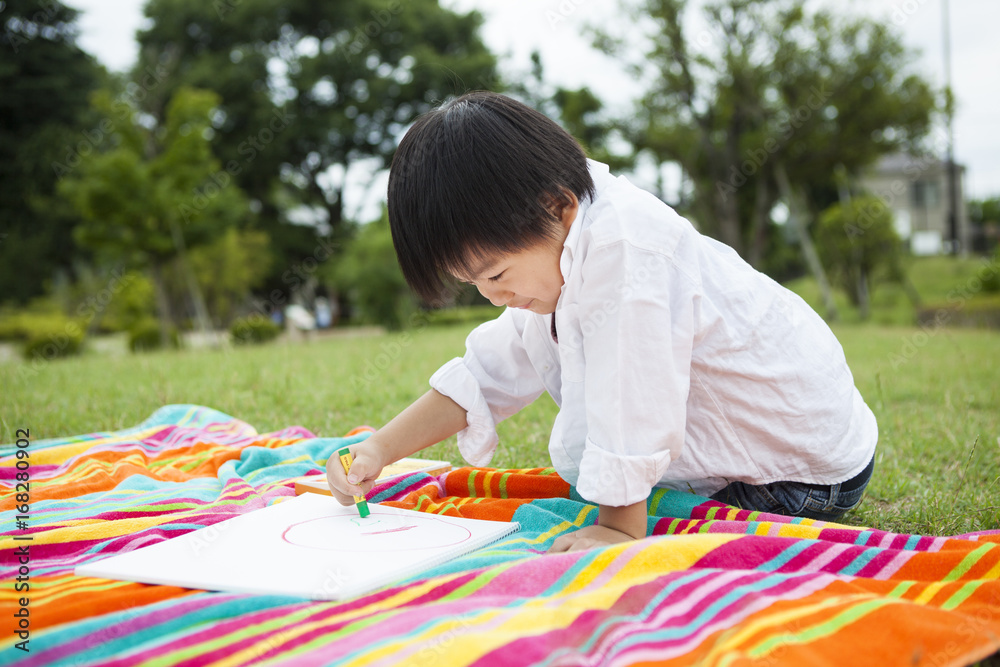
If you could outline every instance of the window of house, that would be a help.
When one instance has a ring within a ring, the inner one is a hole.
[[[939,185],[936,181],[918,180],[913,183],[911,190],[912,206],[921,208],[938,206],[940,202],[940,190]]]

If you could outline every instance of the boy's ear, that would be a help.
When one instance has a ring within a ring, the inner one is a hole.
[[[561,186],[556,194],[548,193],[543,195],[546,209],[549,211],[553,219],[561,226],[568,230],[572,223],[575,219],[579,204],[578,200],[573,192]]]
[[[554,207],[552,209],[555,216],[563,228],[568,230],[574,221],[576,217],[579,206],[579,201],[575,194],[568,189],[562,188],[559,196],[553,198]]]

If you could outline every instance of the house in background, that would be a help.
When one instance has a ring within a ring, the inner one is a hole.
[[[864,190],[882,199],[893,212],[897,232],[915,255],[933,255],[951,251],[949,223],[949,199],[947,162],[932,156],[923,157],[906,154],[894,154],[883,157],[858,183]],[[972,233],[964,193],[964,167],[956,164],[957,210],[957,234],[960,252],[970,250]]]

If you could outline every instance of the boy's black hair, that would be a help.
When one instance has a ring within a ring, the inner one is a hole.
[[[388,212],[394,246],[404,277],[415,292],[431,304],[437,302],[446,290],[446,274],[470,275],[476,262],[523,249],[554,237],[559,227],[552,205],[567,199],[567,190],[581,200],[594,195],[594,186],[582,147],[571,135],[542,113],[501,94],[474,91],[421,116],[403,138],[392,161],[388,185]]]

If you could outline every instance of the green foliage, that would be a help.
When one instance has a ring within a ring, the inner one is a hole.
[[[0,11],[0,187],[0,291],[0,302],[11,301],[22,304],[43,293],[45,283],[57,268],[67,266],[80,251],[73,245],[71,230],[78,220],[72,211],[53,200],[58,176],[53,164],[77,157],[92,146],[90,140],[95,120],[88,113],[88,93],[98,86],[104,73],[94,59],[76,46],[78,12],[55,0],[6,0]]]
[[[496,318],[503,312],[504,308],[490,305],[472,306],[446,308],[428,311],[422,314],[423,319],[428,325],[435,326],[469,325],[473,326]]]
[[[912,290],[918,295],[920,304],[915,304],[903,283],[883,282],[871,299],[871,320],[877,323],[899,327],[929,322],[935,328],[974,324],[976,320],[987,321],[978,314],[1000,311],[1000,303],[996,295],[986,291],[982,286],[994,272],[1000,272],[1000,264],[978,258],[961,258],[949,256],[932,256],[928,257],[903,257],[903,265]],[[796,293],[818,312],[822,312],[822,301],[815,280],[809,276],[785,282],[784,286]],[[855,324],[861,321],[861,313],[850,302],[845,292],[837,290],[835,295],[842,322]],[[939,310],[946,310],[942,320],[935,322]]]
[[[866,297],[865,292],[872,293],[876,284],[881,280],[901,280],[901,242],[894,228],[892,212],[881,199],[874,197],[859,197],[853,199],[847,207],[837,203],[823,212],[816,226],[814,234],[820,258],[831,280],[839,285],[848,295],[853,305],[859,306]]]
[[[93,153],[60,183],[59,191],[76,209],[84,220],[75,230],[76,242],[109,260],[150,270],[163,340],[169,337],[167,329],[173,321],[163,281],[163,266],[185,246],[207,243],[229,226],[239,224],[250,216],[248,201],[212,155],[209,139],[212,131],[211,118],[219,98],[213,92],[179,88],[167,106],[165,122],[150,130],[136,110],[124,104],[127,122],[108,125],[111,129],[99,152]],[[94,98],[95,107],[108,119],[123,112],[105,91]]]
[[[627,144],[619,131],[615,120],[606,112],[603,102],[586,86],[576,89],[557,87],[553,91],[551,85],[545,81],[544,68],[540,52],[536,50],[531,53],[531,71],[520,76],[515,74],[504,90],[496,90],[516,98],[553,119],[581,143],[589,157],[609,165],[613,171],[625,170],[634,166],[635,156],[631,153],[623,155],[611,150],[612,139],[618,140],[619,145]]]
[[[134,353],[148,352],[160,349],[164,346],[161,335],[161,324],[152,318],[141,320],[134,324],[129,331],[128,344],[130,350]],[[168,346],[175,349],[180,347],[179,335],[175,327],[169,327]]]
[[[264,290],[288,289],[283,272],[311,256],[320,234],[317,226],[287,224],[287,212],[304,206],[329,227],[321,233],[339,243],[349,234],[343,199],[344,179],[328,176],[357,168],[365,170],[387,165],[399,134],[419,115],[448,97],[472,88],[491,88],[496,80],[495,59],[478,36],[483,17],[474,12],[463,14],[444,8],[435,0],[340,0],[331,3],[308,0],[153,0],[144,6],[149,25],[139,32],[140,60],[134,75],[137,80],[148,69],[166,68],[164,80],[146,101],[144,110],[159,118],[163,106],[183,85],[216,91],[220,97],[213,148],[234,180],[261,206],[258,227],[269,234],[276,259]]]
[[[7,341],[26,340],[29,331],[24,328],[21,323],[18,315],[14,313],[12,308],[5,308],[0,313],[0,341]]]
[[[969,218],[971,223],[977,227],[982,235],[982,243],[981,250],[988,255],[992,255],[989,260],[995,268],[1000,268],[1000,196],[985,199],[969,201]],[[1000,292],[1000,270],[996,270],[983,277],[983,290],[992,293]]]
[[[781,229],[775,229],[766,235],[758,263],[755,267],[778,282],[783,282],[801,276],[807,272],[807,267],[799,245],[789,238],[789,230],[787,225]]]
[[[936,328],[943,326],[956,327],[986,328],[1000,331],[1000,295],[995,295],[991,294],[979,299],[949,303],[929,304],[918,310],[917,317],[917,325]]]
[[[607,164],[613,171],[617,171],[631,168],[636,160],[634,154],[623,155],[615,152],[611,149],[613,139],[617,139],[621,143],[625,143],[613,120],[605,113],[604,104],[587,86],[575,90],[558,87],[552,97],[552,102],[559,110],[556,116],[561,125],[583,145],[588,157]]]
[[[80,320],[66,316],[53,301],[45,299],[37,299],[23,309],[5,308],[0,319],[0,340],[28,342],[26,341],[67,333],[75,334],[78,332],[82,338],[85,325]]]
[[[48,360],[75,355],[81,353],[85,336],[86,322],[78,318],[71,318],[65,315],[53,299],[36,299],[27,308],[19,310],[8,309],[0,321],[0,340],[10,340],[23,341],[23,356],[29,360]]]
[[[12,306],[4,309],[3,315],[0,319],[0,340],[9,341],[26,341],[32,336],[33,332],[42,329],[46,330],[59,327],[50,327],[49,324],[55,319],[62,320],[61,314],[35,313],[15,310]]]
[[[82,340],[93,332],[113,332],[127,330],[142,319],[152,319],[152,286],[148,278],[137,272],[112,271],[108,274],[99,274],[81,267],[78,271],[81,277],[78,282],[56,291],[55,295],[33,300],[25,308],[6,307],[0,310],[0,340],[25,341],[34,340],[33,348],[44,348],[46,340],[54,336],[60,342],[63,335],[68,335],[69,342],[61,345],[68,354],[78,351],[77,339]]]
[[[990,293],[1000,293],[1000,271],[994,271],[985,278],[983,280],[983,291]],[[1000,247],[994,254],[993,261],[995,265],[1000,266]]]
[[[1000,281],[1000,250],[992,257],[963,259],[951,257],[923,258],[914,282],[933,285],[933,289],[927,290],[931,296],[917,314],[917,322],[923,326],[961,326],[1000,329],[1000,292],[997,288]]]
[[[229,329],[232,343],[236,345],[259,344],[270,342],[279,336],[281,332],[281,327],[258,313],[250,316],[234,320]]]
[[[30,360],[49,360],[77,355],[82,351],[84,336],[84,332],[77,326],[70,324],[68,326],[46,330],[42,329],[35,329],[26,340],[23,350],[24,358]]]
[[[987,293],[994,294],[1000,293],[1000,245],[997,245],[991,256],[984,258],[980,271],[982,286],[982,290]]]
[[[230,226],[221,236],[211,243],[192,249],[189,255],[189,261],[203,293],[208,309],[213,315],[217,325],[224,326],[233,320],[239,306],[244,303],[253,288],[260,286],[271,265],[270,239],[266,233],[254,230],[240,231]]]
[[[680,206],[698,222],[702,230],[732,246],[755,266],[762,266],[768,237],[777,232],[768,215],[782,195],[776,186],[775,173],[783,166],[795,192],[803,192],[818,211],[836,201],[835,165],[842,165],[853,174],[885,153],[916,145],[928,132],[936,100],[928,84],[906,72],[913,55],[905,50],[898,34],[876,19],[841,16],[833,10],[811,10],[799,0],[718,0],[702,4],[705,29],[695,37],[687,32],[686,10],[695,4],[680,0],[644,0],[635,4],[634,19],[655,26],[656,36],[643,45],[645,59],[631,63],[637,75],[645,75],[651,86],[631,119],[623,123],[637,150],[648,150],[658,162],[679,162],[693,190],[693,200]],[[623,36],[601,35],[599,46],[627,58],[636,50],[635,32]]]
[[[970,221],[974,224],[989,224],[1000,225],[1000,197],[989,198],[969,201],[969,215]]]
[[[219,97],[208,91],[181,89],[172,99],[167,109],[165,123],[151,131],[144,127],[134,109],[129,123],[119,124],[103,145],[105,149],[83,160],[77,170],[67,176],[60,185],[60,191],[78,210],[85,221],[75,231],[76,241],[104,256],[141,266],[169,259],[177,255],[177,235],[182,235],[186,244],[195,245],[211,239],[229,224],[237,224],[249,215],[248,205],[242,193],[234,187],[213,156],[208,138],[211,131],[210,117]],[[118,112],[107,92],[95,96],[95,107],[108,117]]]
[[[355,238],[349,242],[339,262],[334,265],[331,277],[338,288],[346,293],[358,311],[360,321],[382,325],[391,330],[399,330],[408,325],[417,308],[416,300],[405,281],[397,261],[386,214],[380,219],[362,226]]]
[[[138,271],[126,271],[121,267],[101,270],[81,262],[74,266],[75,280],[70,283],[67,274],[59,273],[50,290],[52,295],[46,299],[53,309],[74,318],[89,334],[115,332],[127,329],[139,318],[153,316],[153,294],[150,281]]]
[[[140,271],[133,270],[127,272],[122,276],[121,287],[114,295],[101,321],[101,330],[110,332],[125,331],[132,329],[139,321],[154,319],[155,307],[154,286],[149,277]]]

